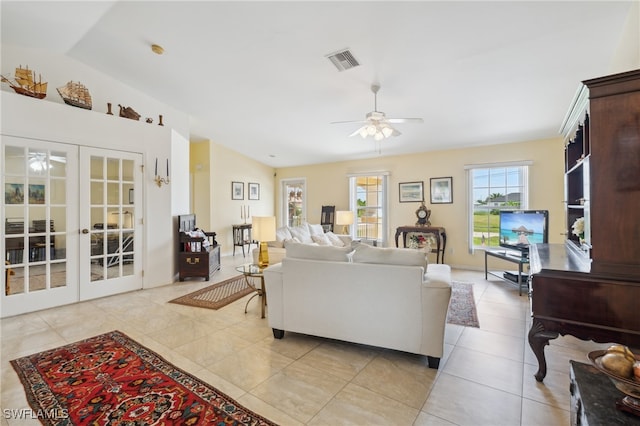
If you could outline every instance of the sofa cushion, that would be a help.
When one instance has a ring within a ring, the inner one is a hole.
[[[289,243],[286,248],[286,257],[290,258],[305,259],[323,261],[329,261],[348,262],[348,254],[353,250],[349,247],[339,247],[303,244],[297,243]]]
[[[425,253],[419,250],[399,248],[382,248],[369,246],[365,244],[356,244],[355,251],[352,256],[352,262],[357,263],[369,263],[412,266],[420,266],[426,269],[428,265]]]
[[[308,225],[306,224],[288,228],[293,238],[295,238],[301,242],[305,244],[312,243],[313,241],[311,237],[311,233],[310,233]]]
[[[327,231],[326,236],[332,245],[338,247],[344,247],[345,245],[344,241],[340,239],[337,235],[332,232],[328,232]]]
[[[312,240],[316,243],[321,246],[331,246],[333,245],[329,239],[325,234],[320,234],[318,235],[311,235]]]

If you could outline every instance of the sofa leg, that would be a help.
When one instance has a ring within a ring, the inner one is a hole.
[[[427,356],[428,360],[428,364],[429,368],[437,369],[439,368],[440,358],[437,357]]]
[[[274,338],[278,339],[282,339],[284,335],[284,330],[277,329],[273,328],[272,330],[273,332]]]

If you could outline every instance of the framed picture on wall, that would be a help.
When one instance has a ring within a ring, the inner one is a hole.
[[[403,203],[406,202],[420,202],[424,201],[423,181],[417,181],[415,182],[407,182],[399,183],[399,202]]]
[[[260,187],[259,183],[248,183],[248,200],[259,200],[260,198]]]
[[[232,184],[232,200],[244,200],[244,183],[242,182],[237,182],[233,181]]]
[[[430,178],[430,184],[431,204],[453,203],[452,194],[452,177],[440,177],[436,178]]]

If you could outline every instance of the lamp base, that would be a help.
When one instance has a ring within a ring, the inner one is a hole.
[[[269,262],[268,247],[266,242],[260,242],[259,245],[259,254],[258,263],[260,268],[266,268],[269,264]]]

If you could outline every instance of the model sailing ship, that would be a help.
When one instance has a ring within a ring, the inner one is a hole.
[[[92,99],[88,89],[82,84],[78,82],[69,81],[65,86],[59,87],[56,89],[66,104],[77,107],[90,110],[92,109]]]
[[[39,99],[43,99],[46,95],[48,82],[43,83],[40,74],[37,83],[35,77],[35,71],[28,69],[28,65],[25,69],[21,67],[15,69],[15,78],[13,81],[1,75],[1,81],[9,84],[10,86],[16,93]]]

